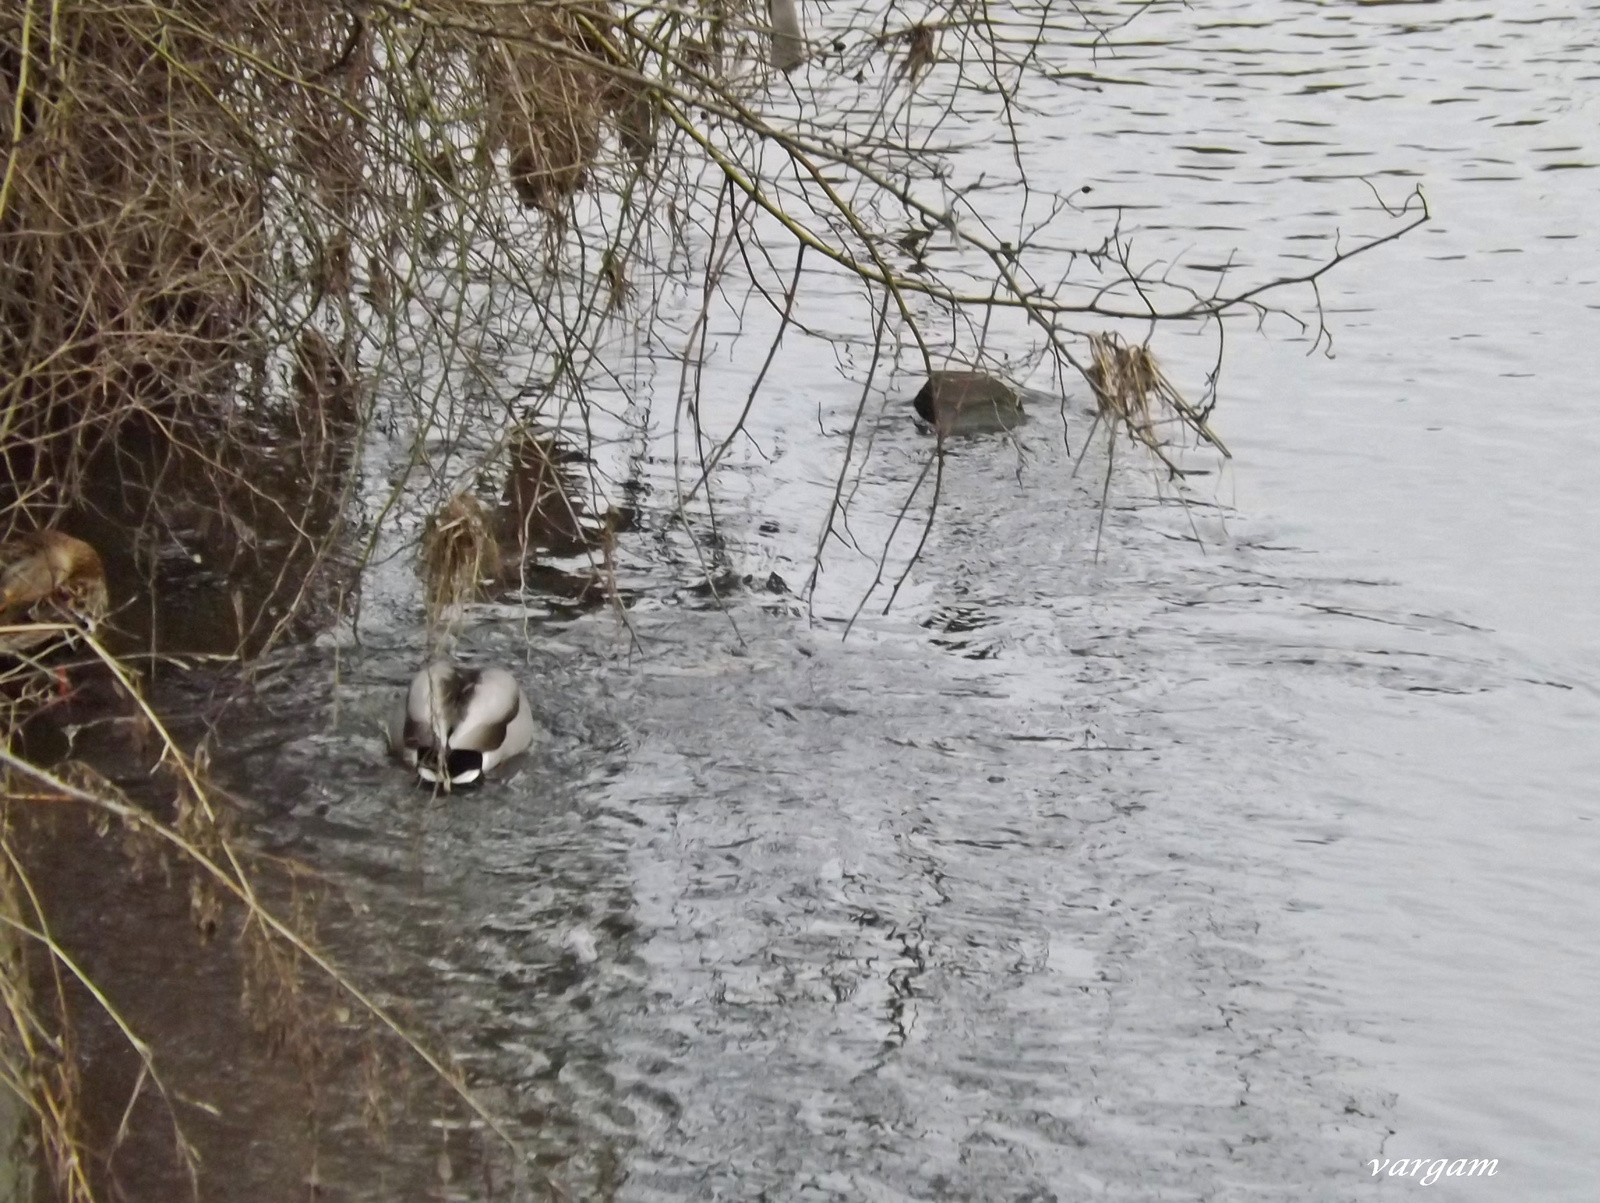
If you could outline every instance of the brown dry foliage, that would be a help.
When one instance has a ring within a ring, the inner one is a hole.
[[[519,4],[440,0],[407,19],[385,9],[365,16],[334,0],[216,5],[205,0],[126,4],[63,0],[5,6],[0,31],[0,458],[17,500],[22,482],[49,483],[28,504],[46,515],[69,503],[96,451],[136,417],[205,457],[242,443],[282,441],[283,432],[258,430],[275,409],[303,429],[305,402],[340,398],[347,420],[360,410],[356,336],[369,320],[352,309],[358,295],[382,315],[397,299],[385,265],[395,248],[416,239],[415,213],[462,196],[468,164],[451,122],[478,120],[480,151],[505,151],[506,180],[525,203],[556,217],[592,178],[607,120],[635,165],[649,159],[660,109],[640,69],[644,56],[602,2]]]
[[[336,0],[22,3],[0,10],[0,533],[27,535],[74,511],[116,528],[141,574],[184,532],[181,558],[218,566],[233,591],[218,597],[241,649],[260,650],[332,590],[318,583],[335,560],[355,445],[372,412],[360,361],[394,334],[382,324],[409,300],[406,281],[390,273],[396,251],[419,243],[425,218],[459,222],[463,203],[499,207],[494,182],[554,218],[592,178],[607,120],[635,169],[653,152],[659,110],[605,5],[437,2],[409,19],[390,9],[358,10]],[[119,819],[131,877],[159,873],[188,896],[193,924],[206,937],[241,919],[243,998],[256,1029],[314,1076],[326,1014],[305,987],[312,962],[309,894],[297,890],[280,928],[254,902],[240,841],[206,799],[203,757],[187,759],[167,740],[170,818],[146,817],[105,776],[74,769],[57,790],[8,769],[0,905],[11,938],[0,942],[0,1068],[32,1103],[58,1197],[88,1200],[94,1193],[93,1157],[82,1144],[71,1019],[58,1000],[69,953],[48,940],[13,845],[12,814],[93,805]],[[432,526],[425,551],[433,612],[468,599],[499,562],[484,508],[464,496]],[[0,726],[7,738],[58,697],[53,660],[0,663]],[[506,170],[463,153],[461,117],[476,121],[482,149],[505,148]]]
[[[1092,364],[1086,374],[1095,396],[1100,418],[1106,422],[1114,437],[1118,428],[1147,449],[1177,477],[1184,474],[1168,453],[1174,441],[1169,432],[1184,428],[1226,457],[1230,453],[1208,426],[1205,415],[1191,405],[1166,375],[1146,345],[1129,343],[1114,333],[1096,333],[1088,336]]]
[[[207,29],[211,4],[180,3],[170,8],[65,3],[53,8],[15,5],[0,20],[0,109],[18,116],[7,140],[4,183],[0,190],[0,364],[4,369],[4,437],[0,450],[14,481],[34,475],[34,457],[47,458],[68,486],[96,446],[130,414],[145,411],[176,420],[209,407],[246,351],[259,304],[257,283],[264,273],[263,201],[251,138],[223,98],[235,90],[232,64]],[[281,108],[294,91],[262,79],[262,100]]]
[[[500,20],[507,36],[482,42],[479,51],[479,68],[486,105],[486,140],[491,152],[505,148],[509,153],[508,174],[524,204],[557,216],[564,213],[567,199],[585,185],[599,152],[607,76],[597,70],[591,49],[603,50],[597,30],[610,26],[603,12],[551,6],[509,8]]]
[[[453,497],[427,522],[422,547],[422,573],[425,590],[425,604],[430,626],[436,625],[452,611],[477,598],[485,581],[498,575],[501,561],[500,552],[488,513],[480,501],[470,493],[462,492]]]

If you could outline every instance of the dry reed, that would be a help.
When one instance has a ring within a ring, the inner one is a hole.
[[[1185,472],[1170,456],[1173,440],[1169,434],[1174,428],[1187,430],[1227,458],[1231,454],[1210,428],[1204,415],[1193,407],[1167,377],[1146,345],[1127,343],[1114,333],[1095,333],[1088,338],[1092,364],[1085,373],[1096,399],[1098,415],[1113,433],[1119,428],[1158,459],[1174,477],[1181,477]]]
[[[427,523],[422,544],[422,572],[426,610],[430,628],[457,618],[462,607],[479,597],[484,583],[499,576],[501,564],[500,552],[489,516],[481,502],[469,492],[454,495]]]
[[[595,69],[593,57],[585,53],[586,39],[595,40],[595,22],[606,23],[602,12],[554,7],[508,8],[502,37],[482,43],[478,64],[487,108],[486,142],[490,151],[508,151],[508,175],[524,204],[558,217],[564,213],[567,200],[587,183],[599,153],[607,76]]]

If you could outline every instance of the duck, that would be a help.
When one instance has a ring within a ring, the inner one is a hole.
[[[0,652],[16,655],[62,638],[57,625],[69,621],[91,632],[109,611],[109,598],[102,558],[91,544],[57,530],[46,528],[0,544]]]
[[[1010,431],[1027,420],[1018,391],[1001,380],[981,372],[939,370],[930,372],[927,381],[913,399],[914,412],[940,437]]]
[[[446,791],[480,783],[487,773],[530,748],[536,728],[528,701],[513,674],[501,667],[470,668],[446,661],[435,661],[417,672],[395,712],[389,729],[390,748],[417,772],[420,782]]]

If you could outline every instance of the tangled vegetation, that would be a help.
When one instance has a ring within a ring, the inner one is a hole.
[[[347,1070],[420,1056],[477,1120],[515,1143],[456,1071],[319,952],[302,871],[251,846],[207,772],[209,733],[181,736],[146,696],[171,647],[210,653],[240,680],[282,646],[351,612],[365,566],[399,548],[421,557],[429,616],[525,580],[536,550],[588,556],[576,595],[616,602],[611,553],[635,517],[627,480],[607,475],[594,447],[670,404],[677,494],[657,507],[701,554],[692,503],[705,498],[786,337],[838,343],[802,316],[807,289],[849,290],[874,319],[858,343],[862,407],[893,365],[995,367],[997,332],[1029,345],[1059,392],[1087,379],[1107,428],[1122,431],[1176,478],[1175,439],[1210,443],[1216,372],[1200,400],[1188,402],[1149,357],[1148,334],[1166,323],[1213,323],[1230,311],[1261,315],[1347,258],[1403,234],[1427,216],[1418,193],[1387,232],[1292,279],[1257,280],[1206,296],[1138,270],[1120,225],[1078,249],[1070,276],[1049,284],[1031,271],[1033,245],[1077,214],[1060,196],[1021,242],[996,234],[983,190],[953,182],[937,132],[962,97],[1014,124],[1048,54],[1092,53],[1120,32],[1074,6],[1022,5],[1004,14],[956,0],[912,17],[894,1],[799,16],[787,1],[699,0],[683,7],[625,0],[131,0],[10,0],[0,12],[0,463],[0,534],[9,544],[58,526],[98,545],[119,607],[95,635],[71,607],[9,615],[40,638],[4,670],[6,813],[0,837],[0,917],[10,934],[0,986],[0,1075],[26,1105],[56,1198],[106,1198],[115,1154],[154,1091],[172,1114],[179,1160],[197,1187],[202,1172],[154,1050],[51,927],[49,847],[70,821],[117,845],[126,870],[182,889],[198,936],[229,935],[253,1029],[314,1083],[340,1061],[319,1033],[359,1027]],[[36,752],[27,731],[63,707],[63,667],[115,716],[133,771],[117,778],[74,757]],[[138,1057],[136,1079],[108,1122],[85,1119],[74,1025],[87,1009],[101,1009]],[[736,311],[758,367],[736,421],[707,423],[701,388],[716,308]],[[818,543],[819,563],[866,453],[851,435]],[[934,521],[940,461],[934,446],[905,509]],[[629,363],[655,347],[672,381],[634,390]],[[364,457],[373,445],[402,449],[381,480]],[[185,646],[165,601],[182,590],[184,618]],[[939,264],[927,248],[948,237],[959,252]],[[564,1192],[525,1165],[527,1189]],[[1007,195],[1029,194],[1022,163]]]

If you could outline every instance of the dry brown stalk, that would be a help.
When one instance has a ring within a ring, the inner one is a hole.
[[[1168,455],[1170,441],[1163,429],[1173,426],[1183,427],[1227,458],[1231,454],[1210,428],[1204,416],[1191,406],[1163,371],[1146,345],[1127,343],[1114,333],[1089,334],[1091,365],[1086,374],[1095,396],[1099,415],[1111,431],[1120,428],[1148,450],[1178,478],[1184,473]]]
[[[508,174],[524,204],[560,218],[570,197],[586,184],[599,153],[608,75],[596,69],[592,53],[594,20],[605,21],[604,10],[557,6],[523,6],[507,10],[503,38],[484,43],[479,52],[479,66],[487,113],[486,139],[490,152],[505,149],[509,153]],[[571,54],[549,49],[542,42],[571,47]]]
[[[501,565],[500,552],[488,513],[480,501],[470,493],[464,492],[453,496],[428,522],[423,538],[422,561],[426,608],[430,627],[436,626],[450,614],[478,597],[484,582],[498,576]]]

